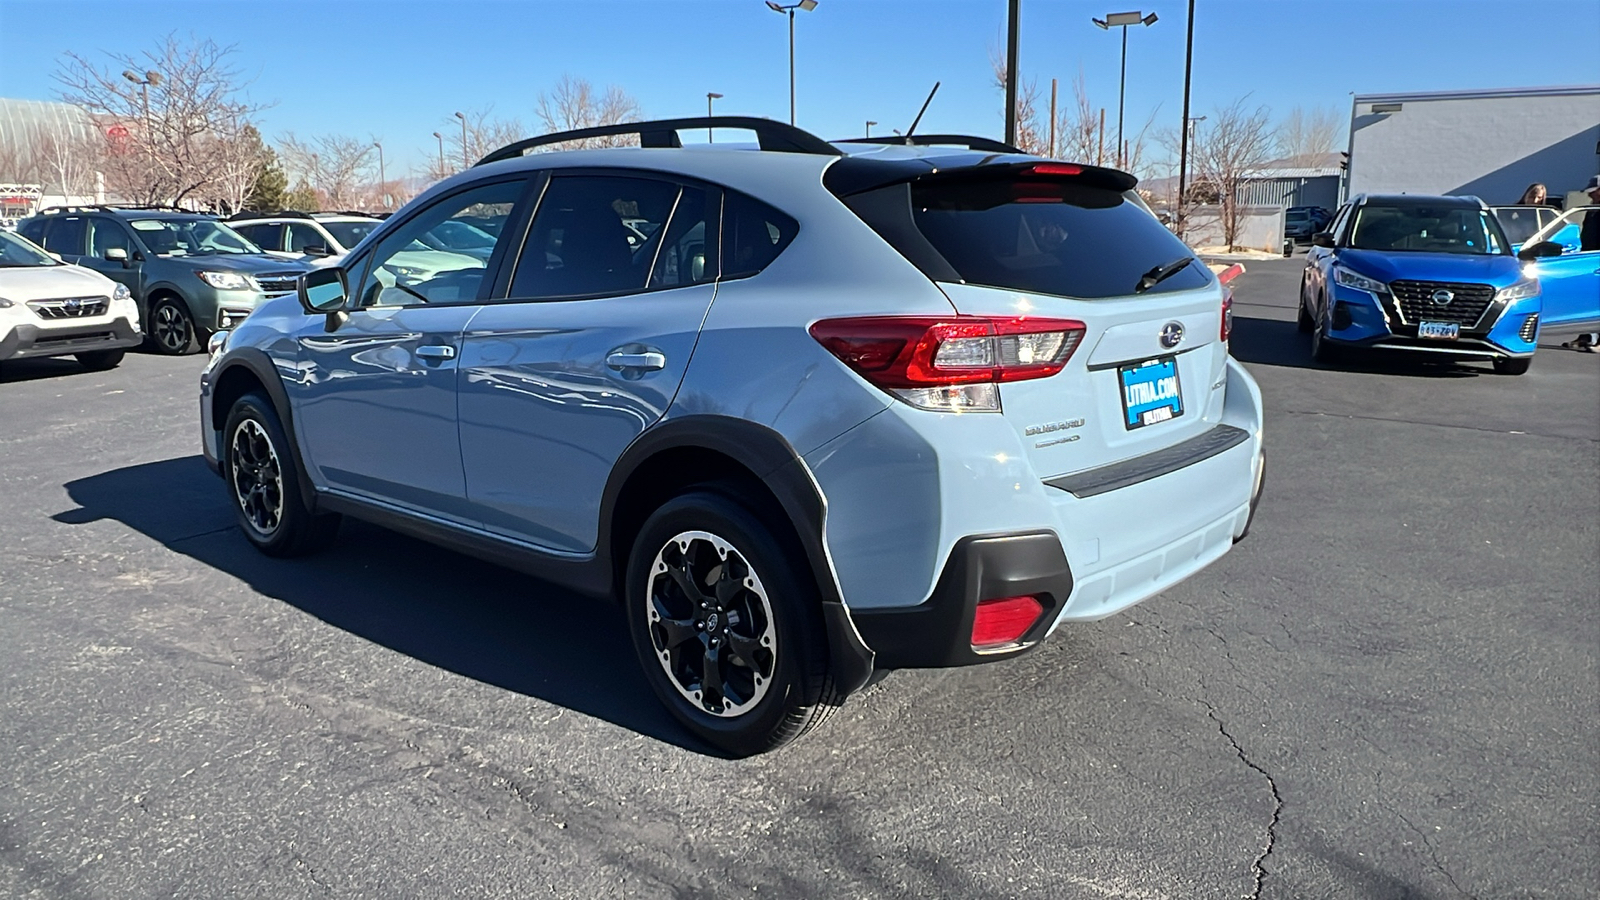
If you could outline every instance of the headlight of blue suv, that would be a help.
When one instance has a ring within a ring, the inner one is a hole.
[[[212,287],[221,290],[253,290],[254,286],[248,277],[237,273],[230,272],[198,271],[197,276],[203,281]]]
[[[1495,301],[1512,301],[1524,299],[1537,295],[1540,291],[1539,281],[1535,278],[1526,276],[1518,281],[1497,291],[1494,297]]]
[[[114,288],[112,299],[115,301],[125,301],[131,299],[131,293],[125,284],[117,283]]]
[[[1388,293],[1388,287],[1385,283],[1368,277],[1341,266],[1334,266],[1333,271],[1335,280],[1338,284],[1355,289],[1376,293]]]

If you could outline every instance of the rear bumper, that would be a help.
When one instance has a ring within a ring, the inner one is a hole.
[[[0,339],[0,360],[46,357],[137,347],[143,339],[137,328],[126,318],[121,317],[93,324],[83,324],[65,328],[43,328],[28,324],[16,325]]]

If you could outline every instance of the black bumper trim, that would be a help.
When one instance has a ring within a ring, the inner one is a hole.
[[[1249,439],[1249,432],[1229,425],[1218,425],[1204,433],[1175,445],[1138,457],[1080,473],[1046,480],[1046,484],[1083,499],[1126,487],[1176,471],[1227,451]]]
[[[929,600],[915,607],[886,609],[855,609],[851,611],[857,630],[875,654],[878,669],[951,667],[981,663],[1016,655],[1039,643],[1071,595],[1073,578],[1060,541],[1052,531],[1014,534],[964,537],[956,543]],[[1034,594],[1044,611],[1019,642],[996,650],[977,652],[971,646],[972,623],[979,600]]]
[[[8,334],[0,335],[0,360],[68,356],[78,353],[140,346],[144,339],[124,316],[108,322],[78,325],[68,328],[43,328],[27,324],[16,325]]]

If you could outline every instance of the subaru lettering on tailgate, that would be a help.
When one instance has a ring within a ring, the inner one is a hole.
[[[1126,428],[1131,430],[1171,419],[1182,415],[1182,402],[1175,357],[1164,357],[1120,368],[1120,374]]]

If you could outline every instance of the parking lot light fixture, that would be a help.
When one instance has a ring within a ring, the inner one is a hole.
[[[879,123],[870,119],[865,122],[865,137],[870,138],[871,136],[871,127]]]
[[[439,150],[439,171],[442,178],[448,174],[445,170],[445,160],[443,144],[443,138],[440,132],[436,131],[432,134],[438,140]]]
[[[459,111],[454,113],[455,117],[461,120],[462,128],[462,143],[463,171],[471,166],[468,157],[468,134],[466,117]]]
[[[789,39],[790,102],[790,124],[794,125],[796,120],[795,111],[795,69],[794,46],[794,16],[795,10],[812,11],[818,6],[818,0],[799,0],[795,3],[784,5],[778,3],[773,0],[766,0],[766,5],[775,12],[782,13],[788,15]]]
[[[1091,18],[1092,23],[1104,31],[1116,26],[1122,28],[1121,74],[1119,86],[1118,133],[1117,149],[1118,167],[1126,165],[1123,133],[1123,126],[1125,99],[1126,68],[1127,31],[1129,26],[1140,25],[1151,26],[1159,19],[1155,13],[1145,14],[1135,11],[1109,14],[1103,19]]]
[[[373,145],[376,149],[377,147],[380,171],[380,182],[379,186],[380,194],[380,201],[386,209],[389,207],[389,197],[386,187],[386,183],[384,159],[382,144],[378,141],[374,141]]]
[[[714,100],[723,98],[723,94],[715,92],[707,92],[707,107],[708,119],[714,115],[712,105]],[[714,143],[713,129],[708,126],[708,143]]]

